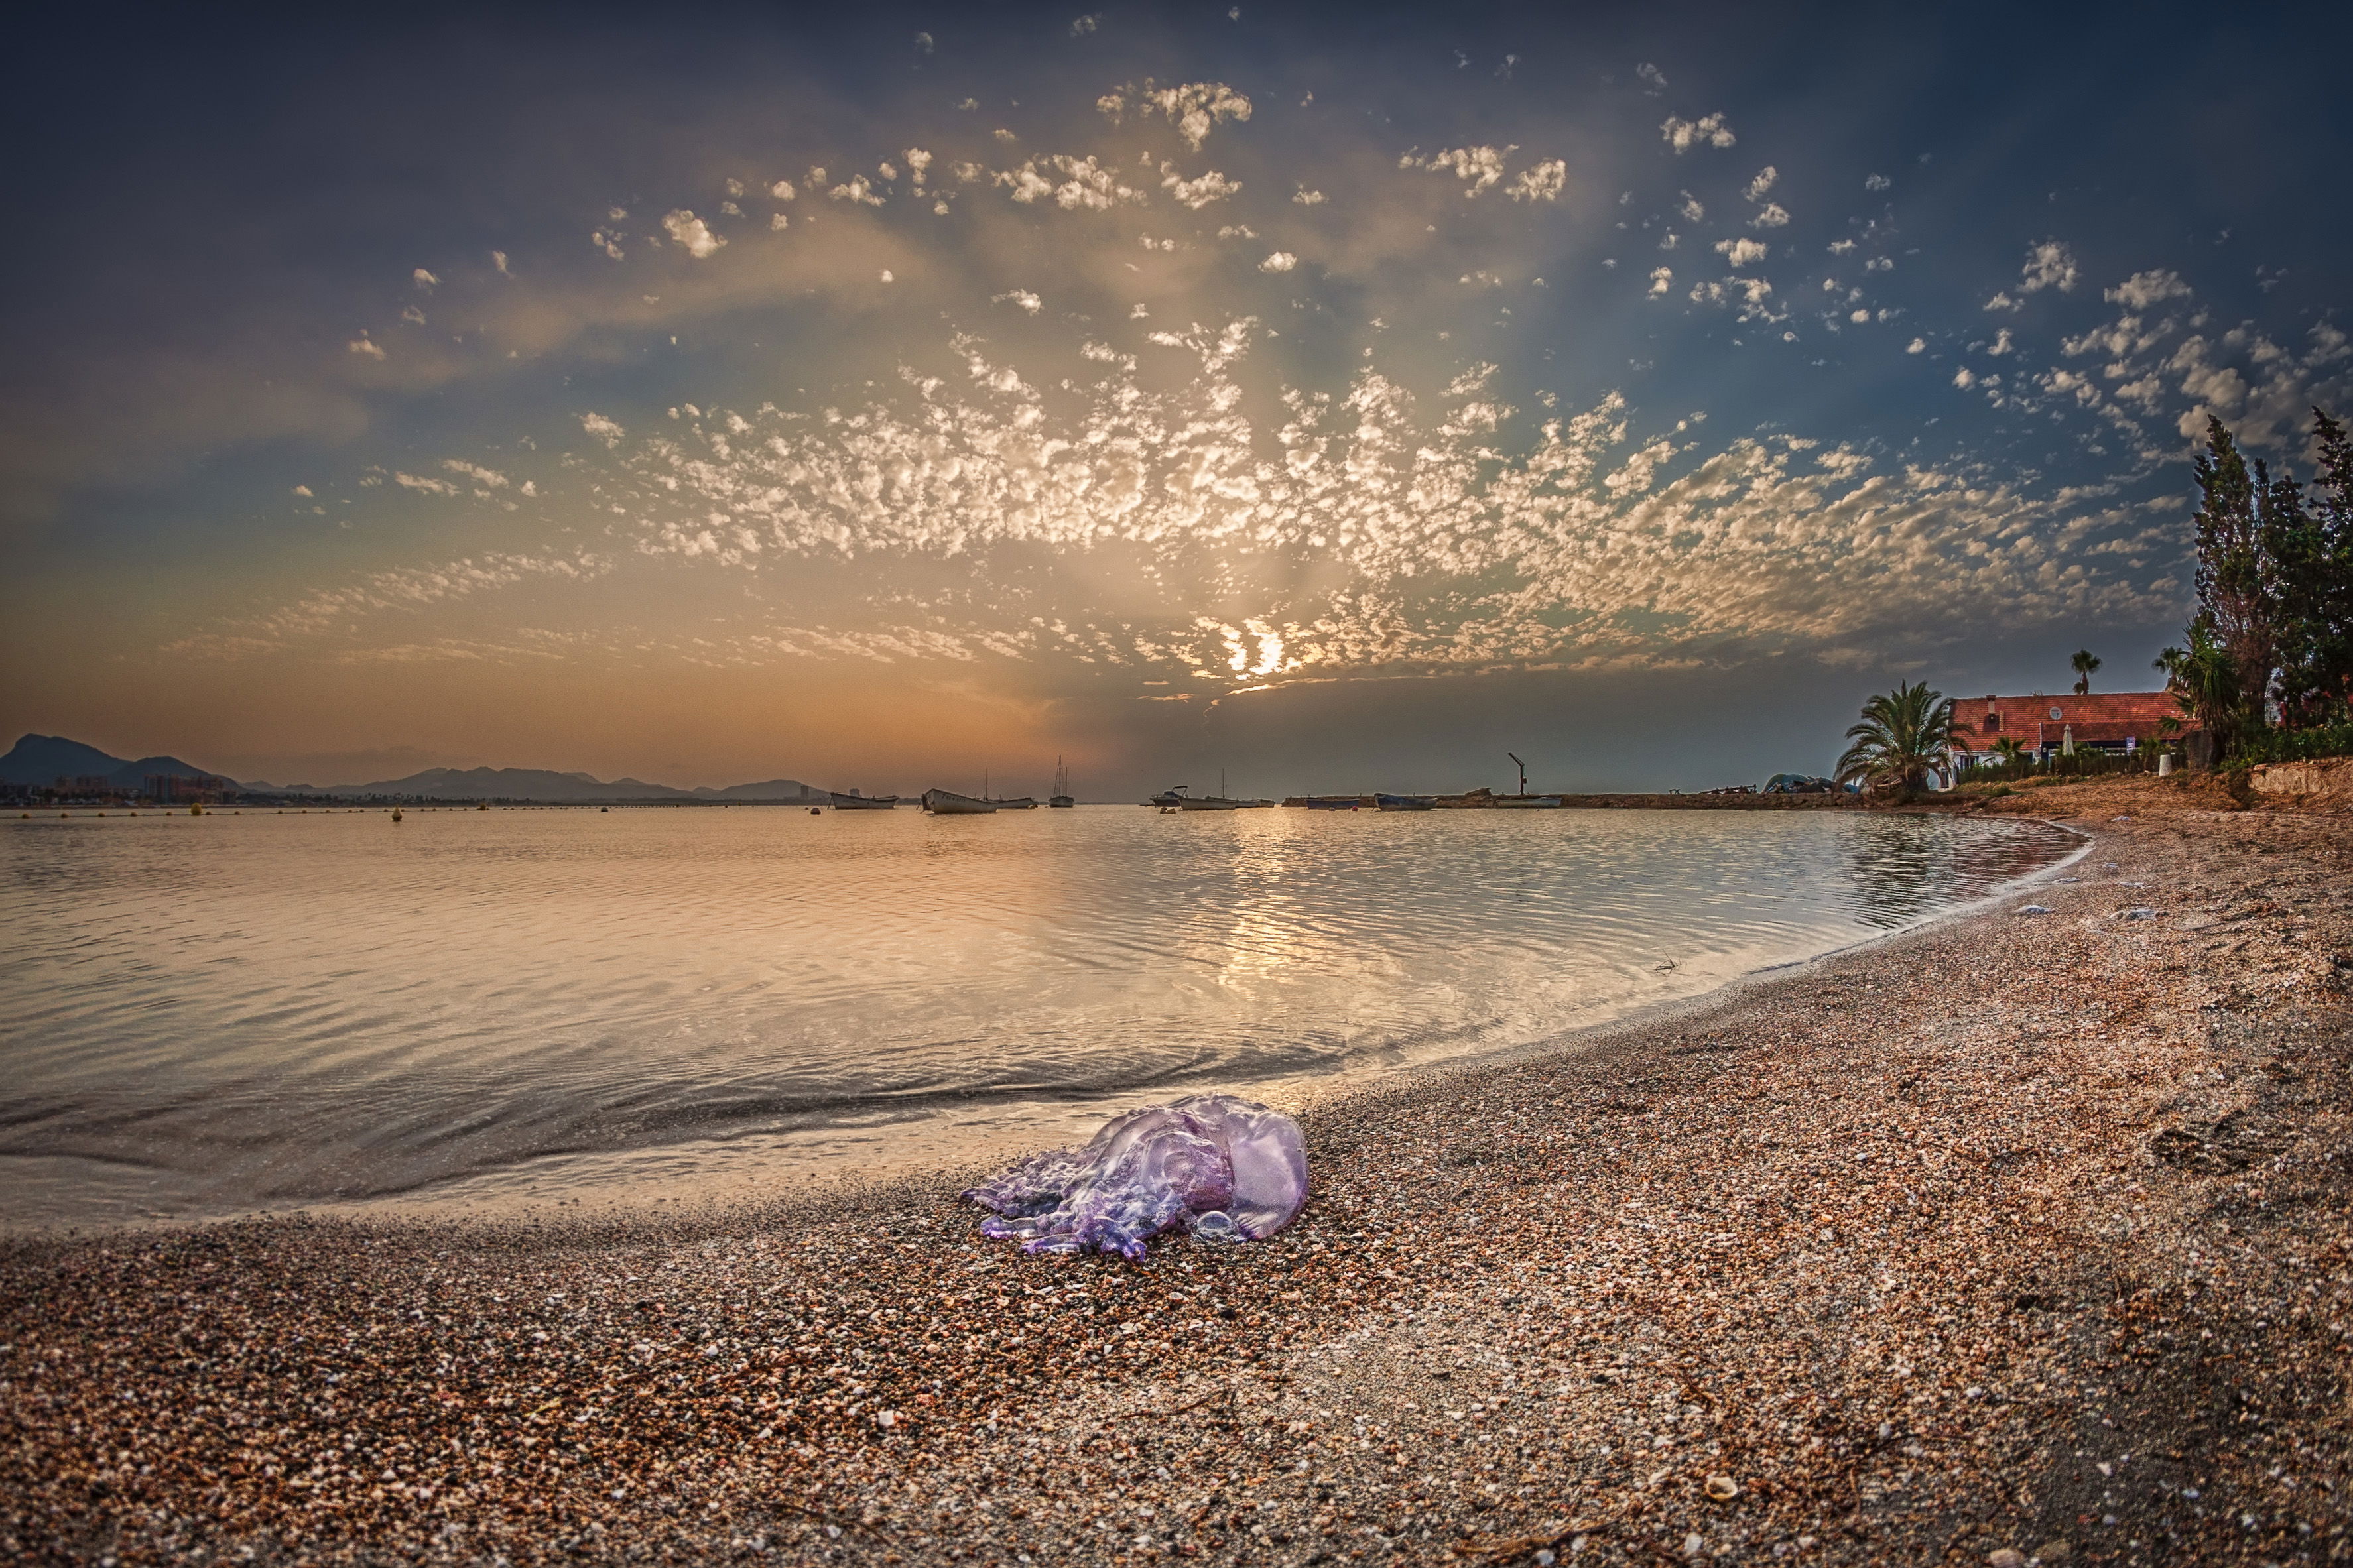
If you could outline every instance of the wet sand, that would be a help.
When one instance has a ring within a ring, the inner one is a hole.
[[[1149,1262],[1033,1260],[978,1237],[958,1172],[793,1207],[508,1225],[301,1220],[12,1241],[0,1247],[0,1552],[28,1561],[1044,1563],[2320,1562],[2348,1552],[2353,1026],[2353,817],[2236,811],[2201,793],[2122,783],[2025,793],[1988,808],[2084,813],[2089,858],[2000,907],[1738,986],[1687,1011],[1545,1057],[1437,1073],[1319,1110],[1308,1122],[1314,1195],[1281,1238],[1229,1252],[1158,1246]]]

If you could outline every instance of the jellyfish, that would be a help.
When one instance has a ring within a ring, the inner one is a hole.
[[[1294,1219],[1307,1194],[1307,1174],[1303,1136],[1296,1121],[1262,1105],[1229,1095],[1206,1094],[1125,1112],[1107,1123],[1083,1148],[1039,1153],[964,1196],[995,1214],[980,1226],[987,1237],[1019,1240],[1029,1254],[1105,1252],[1141,1261],[1148,1238],[1175,1228],[1208,1246],[1271,1237]]]

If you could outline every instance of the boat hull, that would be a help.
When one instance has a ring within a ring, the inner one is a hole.
[[[837,810],[893,809],[898,803],[898,796],[871,797],[830,792],[831,805]]]
[[[934,815],[993,815],[998,808],[997,804],[936,789],[926,791],[921,798],[923,809]]]
[[[1427,811],[1434,809],[1435,802],[1428,797],[1413,797],[1378,794],[1376,797],[1378,809],[1385,812],[1400,812]]]

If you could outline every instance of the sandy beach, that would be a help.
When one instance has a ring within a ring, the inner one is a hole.
[[[2245,809],[2216,789],[2124,782],[2026,792],[1991,805],[2065,821],[2092,836],[2084,859],[1991,909],[1734,987],[1683,1012],[1525,1060],[1448,1070],[1319,1109],[1308,1121],[1314,1196],[1278,1239],[1226,1252],[1157,1244],[1149,1261],[1034,1260],[978,1236],[965,1171],[786,1208],[495,1225],[300,1219],[6,1242],[0,1274],[0,1552],[27,1562],[1660,1563],[2296,1563],[2347,1553],[2353,1101],[2353,817]]]

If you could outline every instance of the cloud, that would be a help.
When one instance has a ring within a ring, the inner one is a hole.
[[[616,447],[628,433],[620,424],[607,416],[590,411],[578,417],[585,431],[609,449]]]
[[[1694,121],[1670,116],[1661,126],[1662,137],[1677,155],[1702,145],[1725,149],[1735,144],[1736,138],[1723,113],[1717,111]]]
[[[1767,165],[1747,184],[1743,192],[1744,199],[1753,203],[1760,202],[1778,180],[1778,169],[1772,165]]]
[[[935,47],[934,37],[928,31],[919,31],[913,35],[913,45],[917,52],[925,56],[934,55]]]
[[[1059,393],[1014,374],[976,339],[957,340],[965,371],[948,383],[909,370],[902,389],[818,419],[776,409],[721,413],[582,460],[575,488],[614,520],[614,570],[666,570],[674,594],[707,573],[755,574],[770,595],[808,577],[795,559],[902,585],[847,632],[779,598],[765,625],[712,631],[692,657],[755,665],[790,658],[932,659],[1084,658],[1207,695],[1247,683],[1535,661],[1655,661],[1767,652],[1933,647],[1994,616],[2005,624],[2170,614],[2171,599],[2134,586],[2068,504],[1916,459],[1880,471],[1868,451],[1773,435],[1701,447],[1695,420],[1645,436],[1614,394],[1576,415],[1525,416],[1495,391],[1496,366],[1475,363],[1421,398],[1370,365],[1328,395],[1266,379],[1248,361],[1264,326],[1248,317],[1152,336],[1199,367],[1184,382],[1090,341],[1090,384]],[[337,639],[360,612],[591,576],[601,568],[543,550],[313,595],[261,637],[304,624]],[[1763,279],[1727,279],[1706,288],[1720,304],[1770,306]],[[468,636],[466,627],[403,624],[397,647]],[[934,597],[916,588],[932,562],[970,591]],[[1142,588],[1105,600],[1104,569]],[[1312,579],[1260,565],[1314,561]]]
[[[1657,96],[1666,89],[1668,82],[1663,73],[1655,64],[1645,62],[1637,67],[1636,76],[1644,85],[1648,96]]]
[[[1293,269],[1297,264],[1297,258],[1291,253],[1277,250],[1265,258],[1258,266],[1261,272],[1275,273],[1287,272]]]
[[[368,333],[364,330],[357,338],[349,342],[346,348],[349,353],[382,362],[386,357],[384,350],[370,339]]]
[[[2021,268],[2021,295],[2030,295],[2053,286],[2063,292],[2072,292],[2079,282],[2080,271],[2069,247],[2054,239],[2041,242],[2029,250],[2027,261]]]
[[[1172,171],[1166,174],[1161,183],[1163,189],[1170,192],[1174,199],[1182,205],[1197,210],[1214,201],[1229,198],[1242,189],[1241,183],[1230,180],[1219,171],[1210,170],[1189,181]]]
[[[1688,191],[1679,192],[1682,199],[1675,210],[1687,221],[1694,224],[1704,221],[1705,214],[1704,205]]]
[[[1650,275],[1649,297],[1653,298],[1664,297],[1670,290],[1672,281],[1672,273],[1671,268],[1662,266],[1652,269]]]
[[[1790,215],[1778,203],[1767,203],[1751,222],[1751,227],[1767,228],[1785,226],[1790,222]]]
[[[2109,302],[2124,304],[2129,310],[2137,311],[2168,300],[2189,297],[2193,290],[2175,273],[2162,268],[2137,273],[2116,287],[2104,291],[2104,299]]]
[[[673,242],[686,248],[691,256],[697,259],[706,259],[727,243],[724,237],[712,232],[704,222],[690,210],[681,208],[671,211],[661,221]]]
[[[1717,241],[1714,248],[1727,257],[1730,265],[1738,268],[1761,260],[1768,254],[1769,247],[1763,242],[1745,237]]]
[[[1422,169],[1436,173],[1451,173],[1465,183],[1464,196],[1472,197],[1502,181],[1505,157],[1517,147],[1482,145],[1441,151],[1419,160],[1409,152],[1399,158],[1399,169]]]
[[[1720,281],[1702,281],[1694,283],[1687,297],[1694,303],[1737,308],[1737,320],[1744,321],[1777,321],[1784,317],[1774,313],[1770,298],[1774,290],[1769,281],[1760,279],[1728,278]]]
[[[482,466],[460,459],[443,459],[441,467],[447,471],[462,475],[471,479],[487,489],[507,489],[510,482],[505,475]]]
[[[578,552],[571,554],[493,552],[422,567],[399,568],[370,574],[350,585],[318,590],[263,616],[237,621],[168,645],[165,651],[190,657],[231,659],[252,657],[349,632],[361,618],[388,612],[416,612],[515,585],[533,577],[583,583],[612,572],[613,559]],[[345,659],[394,660],[417,657],[421,645],[413,642],[385,647],[349,647],[339,655]],[[427,492],[454,493],[454,486],[404,474],[399,482]],[[498,651],[512,654],[522,650],[511,645]],[[481,657],[455,652],[448,657]]]
[[[1299,186],[1295,190],[1293,201],[1295,205],[1324,205],[1327,200],[1327,196],[1320,190],[1311,190],[1303,186]]]
[[[1892,185],[1892,180],[1882,174],[1874,173],[1867,176],[1863,184],[1866,190],[1876,193],[1889,189]]]
[[[393,477],[397,485],[405,488],[444,496],[454,496],[459,493],[458,487],[447,481],[427,477],[415,476],[405,472],[396,472]]]
[[[1070,24],[1070,35],[1074,37],[1082,37],[1094,33],[1098,28],[1101,14],[1090,14],[1078,16]]]
[[[1027,290],[1017,289],[990,297],[993,303],[1011,302],[1030,315],[1034,316],[1040,312],[1043,304],[1039,295]]]
[[[1927,346],[1924,338],[1915,337],[1908,344],[1905,351],[1907,354],[1919,354],[1924,353]]]
[[[2014,351],[2014,345],[2010,330],[2005,327],[2000,330],[1994,342],[1985,351],[1989,356],[2000,356],[2009,354]]]
[[[440,280],[437,276],[425,268],[419,267],[414,269],[412,276],[413,286],[421,290],[428,291],[438,285]]]
[[[1978,378],[1967,366],[1956,370],[1951,384],[1957,388],[1969,389],[1975,385]]]
[[[1514,179],[1506,195],[1514,201],[1556,201],[1565,189],[1567,179],[1567,163],[1563,160],[1550,160],[1538,163],[1522,171]]]
[[[1101,165],[1093,154],[1083,158],[1064,154],[1026,162],[1020,168],[994,175],[995,184],[1012,186],[1012,200],[1029,205],[1049,197],[1063,210],[1103,210],[1121,203],[1140,203],[1145,199],[1145,192],[1121,182],[1117,168]]]
[[[495,270],[502,276],[511,276],[508,253],[502,250],[493,249],[490,253]]]
[[[298,485],[292,487],[292,493],[300,497],[310,498],[313,496],[313,491],[306,485]]]
[[[1251,118],[1252,105],[1248,97],[1219,82],[1196,82],[1160,87],[1147,78],[1141,88],[1130,85],[1102,96],[1097,107],[1116,121],[1131,103],[1140,115],[1159,114],[1171,123],[1192,149],[1198,151],[1218,123],[1228,121],[1245,122]]]

